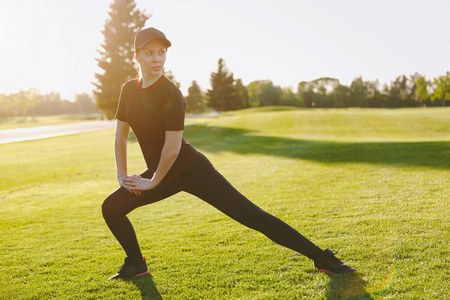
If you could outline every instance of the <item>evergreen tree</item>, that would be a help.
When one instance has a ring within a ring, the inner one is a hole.
[[[239,108],[238,100],[236,95],[236,91],[234,83],[233,73],[228,70],[223,59],[221,57],[218,62],[218,68],[217,72],[211,73],[210,82],[211,86],[211,90],[208,90],[208,94],[209,106],[213,109],[217,111],[226,111],[235,110]]]
[[[150,16],[136,8],[136,3],[132,0],[114,0],[110,6],[109,17],[106,21],[102,32],[104,36],[104,42],[101,46],[104,50],[98,50],[100,58],[96,59],[100,68],[104,70],[103,74],[96,73],[95,75],[97,82],[92,84],[95,86],[94,94],[96,98],[97,107],[102,111],[108,119],[114,118],[120,93],[121,87],[126,81],[136,76],[133,60],[134,56],[133,47],[135,34],[143,27]]]
[[[197,113],[204,112],[206,109],[206,104],[204,100],[204,95],[196,81],[193,81],[191,87],[189,87],[188,92],[188,96],[184,97],[186,98],[186,112],[191,113]]]

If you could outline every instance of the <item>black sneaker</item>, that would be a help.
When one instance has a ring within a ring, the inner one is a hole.
[[[356,269],[345,264],[334,255],[338,253],[326,248],[324,251],[324,257],[320,260],[314,261],[314,267],[318,269],[321,273],[322,272],[329,274],[338,274],[354,272],[356,271]]]
[[[149,271],[146,262],[145,257],[139,260],[133,259],[128,258],[130,257],[126,257],[124,262],[117,274],[116,274],[112,276],[107,280],[119,279],[123,279],[127,278],[138,277],[144,275],[149,274]]]

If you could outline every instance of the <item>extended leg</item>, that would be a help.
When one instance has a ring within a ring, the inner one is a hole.
[[[191,175],[185,186],[186,191],[200,198],[218,209],[243,225],[261,232],[275,242],[300,253],[314,260],[318,259],[323,255],[323,251],[309,240],[290,226],[274,216],[266,212],[254,204],[240,193],[219,173],[212,167],[212,166],[199,168],[195,175]]]

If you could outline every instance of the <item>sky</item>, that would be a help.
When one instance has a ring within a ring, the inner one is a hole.
[[[399,75],[424,74],[428,80],[447,73],[450,69],[450,26],[448,22],[450,11],[450,1],[446,0],[340,0],[169,0],[163,1],[135,0],[138,8],[152,15],[145,27],[155,27],[163,31],[172,43],[165,66],[167,70],[171,70],[185,95],[194,80],[205,90],[210,88],[210,73],[216,71],[219,58],[223,58],[231,72],[246,85],[252,81],[269,79],[279,86],[296,88],[299,81],[309,81],[322,77],[338,78],[342,84],[349,85],[354,78],[362,76],[364,80],[379,80],[381,84],[390,83]],[[112,0],[80,0],[74,1],[52,0],[0,0],[0,94],[8,94],[36,87],[42,94],[59,91],[64,99],[72,100],[75,93],[92,92],[95,72],[102,72],[95,61],[104,38],[101,32],[104,26]]]

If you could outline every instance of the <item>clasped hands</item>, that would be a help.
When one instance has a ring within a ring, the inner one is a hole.
[[[141,195],[144,190],[149,190],[154,188],[158,185],[152,179],[144,178],[138,175],[134,174],[132,175],[126,175],[119,178],[119,184],[135,195]]]

